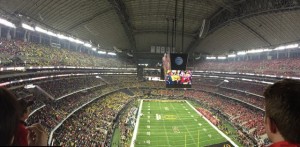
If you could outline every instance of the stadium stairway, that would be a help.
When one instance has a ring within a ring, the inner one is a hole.
[[[134,93],[128,89],[122,89],[121,91],[126,94],[130,96],[134,96]]]

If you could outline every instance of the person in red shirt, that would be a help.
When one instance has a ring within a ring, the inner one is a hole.
[[[33,101],[27,101],[23,99],[22,99],[18,101],[20,108],[20,118],[19,123],[17,128],[17,132],[15,136],[14,143],[14,145],[21,146],[28,146],[28,142],[27,138],[29,133],[27,129],[26,130],[27,125],[25,121],[29,116],[30,112],[30,107],[33,103]]]
[[[291,80],[287,79],[275,83],[267,88],[264,93],[265,101],[265,117],[264,122],[266,130],[268,137],[273,144],[270,145],[270,147],[300,147],[300,88],[300,81],[296,80]]]
[[[1,115],[0,124],[0,146],[7,146],[16,145],[17,140],[18,136],[18,132],[20,124],[20,114],[21,107],[15,96],[8,90],[2,87],[0,87],[0,117]],[[37,123],[27,127],[26,128],[28,131],[26,138],[27,140],[27,144],[30,146],[47,146],[47,143],[48,135],[46,131],[42,126],[41,124]]]

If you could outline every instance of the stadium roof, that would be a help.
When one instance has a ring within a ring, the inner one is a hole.
[[[0,0],[0,12],[6,15],[26,17],[27,20],[31,20],[39,23],[58,31],[64,32],[85,40],[90,40],[95,44],[99,44],[102,49],[113,50],[113,47],[123,50],[137,52],[149,53],[151,46],[167,46],[167,19],[173,19],[175,10],[175,0]],[[202,0],[186,0],[185,4],[184,45],[183,51],[191,53],[224,54],[230,53],[234,51],[265,47],[276,46],[285,43],[299,41],[300,37],[300,8],[299,0]],[[177,42],[176,44],[177,52],[181,51],[182,10],[183,0],[178,0],[177,19]],[[199,36],[203,20],[207,20],[201,38]]]

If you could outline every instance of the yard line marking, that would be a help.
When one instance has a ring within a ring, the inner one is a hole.
[[[199,143],[210,142],[221,139],[224,139],[224,137],[212,137],[211,139],[207,139],[199,142]],[[173,141],[176,143],[181,143],[185,140],[175,140],[177,141]],[[160,145],[156,144],[155,147],[164,147],[167,145]],[[191,146],[195,144],[192,143],[187,143],[187,145]],[[155,142],[156,143],[161,141],[157,141],[154,140],[150,142]],[[148,146],[146,145],[138,145],[141,146]]]
[[[137,117],[135,126],[132,139],[131,142],[130,147],[134,147],[134,144],[136,140],[138,129],[140,118],[140,116],[142,108],[143,100],[141,100],[139,108]]]
[[[226,139],[234,146],[237,147],[239,146],[237,145],[226,135],[221,131],[214,125],[205,117],[198,111],[187,101],[185,100],[186,103],[196,112],[201,116],[202,116],[202,118],[208,122],[214,129]]]
[[[195,145],[197,145],[196,141],[194,139],[192,134],[191,136],[191,134],[186,126],[185,126],[180,117],[178,117],[180,121],[185,128],[189,134],[189,135],[192,139]],[[170,103],[173,109],[173,111],[174,109],[177,116],[178,116],[177,110],[175,108],[172,103]]]
[[[169,140],[168,135],[166,130],[165,123],[164,119],[162,119],[163,125],[165,132],[165,133],[167,140],[168,145],[171,146]],[[159,101],[159,106],[161,111],[162,111],[161,104]]]

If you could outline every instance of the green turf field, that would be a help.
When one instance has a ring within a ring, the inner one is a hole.
[[[183,101],[160,101],[156,100],[152,101],[144,100],[143,99],[141,112],[142,116],[140,116],[138,128],[136,135],[137,138],[133,137],[134,140],[131,146],[140,147],[148,146],[163,147],[170,147],[168,146],[177,147],[190,147],[207,146],[221,144],[225,144],[229,143],[227,139],[226,139],[191,107],[187,102]]]

